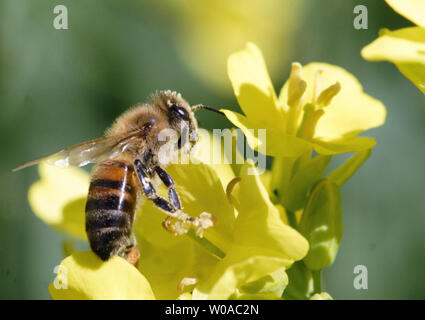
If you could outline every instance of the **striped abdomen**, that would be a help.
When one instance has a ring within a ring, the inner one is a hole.
[[[102,260],[106,260],[131,244],[132,236],[131,230],[133,221],[137,195],[136,188],[133,177],[133,167],[130,163],[120,160],[106,160],[96,165],[93,170],[90,187],[86,204],[86,230],[91,248]]]

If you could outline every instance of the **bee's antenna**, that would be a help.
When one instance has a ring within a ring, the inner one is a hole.
[[[194,112],[195,112],[201,109],[205,109],[222,115],[225,116],[225,114],[224,113],[220,111],[205,105],[200,104],[195,106],[194,106],[190,109]]]

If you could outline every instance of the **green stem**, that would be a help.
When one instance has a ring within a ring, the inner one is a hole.
[[[289,224],[290,224],[290,226],[297,230],[298,230],[298,224],[296,218],[296,216],[294,212],[289,210],[286,210],[286,212]]]
[[[321,274],[321,270],[316,270],[318,271],[312,271],[313,281],[314,294],[317,293],[321,293],[322,291],[322,283],[321,285],[322,279]]]
[[[195,231],[191,228],[186,235],[200,245],[210,253],[215,256],[221,259],[225,258],[225,253],[206,238],[200,238],[200,237],[196,235]]]

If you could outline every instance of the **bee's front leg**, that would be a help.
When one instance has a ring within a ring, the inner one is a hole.
[[[174,181],[167,171],[159,166],[155,166],[154,170],[157,174],[161,180],[168,189],[168,194],[170,202],[172,203],[174,207],[181,210],[182,209],[180,200],[178,194],[174,188],[175,184]]]
[[[157,173],[161,180],[168,189],[169,200],[173,205],[176,208],[180,211],[182,209],[180,200],[178,194],[174,188],[175,184],[174,181],[165,169],[161,168],[160,166],[156,166],[153,171]],[[184,222],[189,220],[195,228],[198,235],[202,236],[204,230],[210,227],[214,224],[215,220],[214,216],[208,213],[204,212],[200,216],[199,218],[194,218],[183,213],[184,219],[177,218]],[[174,224],[172,222],[173,217],[168,216],[163,223],[164,228],[169,231],[175,234],[182,233],[180,232],[185,229],[181,228],[179,223],[178,222]],[[180,231],[177,229],[181,229]]]
[[[148,199],[153,202],[156,206],[167,214],[171,217],[175,218],[182,222],[178,224],[171,224],[171,219],[166,219],[163,224],[166,229],[171,232],[175,234],[179,234],[184,233],[188,231],[188,223],[192,223],[196,221],[196,219],[182,212],[179,198],[173,187],[169,187],[169,193],[170,201],[168,201],[162,197],[157,194],[155,189],[150,181],[145,168],[140,160],[136,160],[134,164],[135,164],[137,175],[139,178],[142,188],[143,192]],[[167,176],[172,180],[170,176],[164,171]]]
[[[140,181],[145,196],[150,200],[160,209],[170,216],[163,222],[163,226],[169,231],[176,235],[188,232],[191,225],[196,228],[196,233],[200,236],[202,236],[204,230],[214,225],[215,217],[207,212],[201,213],[200,217],[196,218],[190,216],[181,211],[181,207],[180,200],[177,193],[174,188],[174,182],[167,172],[164,169],[156,167],[155,170],[169,190],[169,195],[170,201],[168,201],[162,197],[158,196],[147,174],[146,169],[140,160],[136,160],[135,163],[136,171]],[[178,219],[173,225],[172,218]]]
[[[139,178],[143,192],[148,199],[152,201],[155,205],[164,211],[169,215],[174,216],[174,214],[178,209],[171,203],[162,197],[158,196],[155,189],[152,184],[146,172],[147,171],[140,160],[135,160],[135,164],[137,175]]]

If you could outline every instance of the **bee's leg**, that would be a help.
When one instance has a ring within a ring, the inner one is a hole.
[[[172,214],[178,210],[169,202],[165,199],[157,195],[156,191],[151,182],[146,172],[146,168],[143,165],[140,160],[135,160],[135,165],[137,174],[139,178],[143,192],[147,198],[153,202],[157,206],[168,214],[172,215]]]
[[[171,202],[168,201],[162,197],[158,196],[152,184],[149,179],[145,168],[140,160],[136,160],[135,163],[136,171],[140,181],[145,196],[155,204],[160,209],[170,216],[164,221],[163,226],[169,231],[175,234],[175,235],[185,233],[189,230],[190,225],[193,225],[196,229],[196,233],[202,236],[203,230],[210,227],[214,224],[212,215],[205,213],[201,214],[200,218],[195,218],[188,215],[181,211],[181,207],[179,198],[173,187],[174,183],[169,175],[163,170],[166,174],[162,174],[166,182],[162,181],[169,185],[169,195]],[[171,221],[171,217],[179,220],[172,225]]]
[[[168,193],[169,199],[171,203],[174,207],[178,209],[182,209],[180,200],[178,194],[174,188],[175,183],[171,176],[168,173],[168,172],[159,166],[155,166],[154,170],[158,175],[161,180],[168,189]]]
[[[166,170],[160,167],[161,166],[157,166],[152,170],[157,173],[161,180],[168,189],[168,193],[171,204],[181,212],[181,203],[178,194],[174,188],[175,184],[173,180]],[[215,222],[215,218],[210,214],[203,212],[199,218],[194,218],[184,214],[186,220],[179,218],[178,219],[182,221],[190,221],[195,228],[198,235],[202,236],[203,230],[212,226]],[[178,230],[180,227],[181,231],[185,228],[181,228],[180,224],[178,223],[173,224],[173,216],[168,216],[163,223],[164,228],[169,231],[175,234],[182,233]]]
[[[135,160],[135,163],[137,174],[141,183],[142,189],[146,197],[154,203],[157,207],[161,209],[167,214],[180,220],[193,221],[194,218],[182,213],[180,210],[180,200],[179,202],[178,197],[172,198],[173,200],[171,203],[162,197],[157,195],[156,191],[149,179],[146,170],[140,160]],[[176,194],[175,191],[171,193],[172,195]],[[178,207],[173,204],[178,204]]]
[[[137,242],[135,236],[131,235],[127,245],[122,248],[118,253],[118,255],[122,257],[137,268],[139,259],[140,257],[140,253],[137,246]]]

